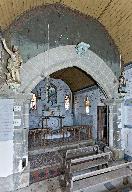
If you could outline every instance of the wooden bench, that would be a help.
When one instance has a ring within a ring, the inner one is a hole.
[[[111,152],[105,152],[107,153],[103,153],[95,155],[83,157],[69,160],[68,162],[67,160],[67,165],[66,167],[68,168],[68,172],[71,174],[76,173],[74,172],[82,171],[86,169],[89,169],[93,167],[97,167],[100,166],[101,168],[105,166],[108,167],[108,163],[111,157]]]
[[[108,167],[108,163],[111,158],[111,152],[105,152],[107,153],[102,153],[89,156],[82,157],[80,158],[72,159],[66,162],[65,176],[66,184],[67,186],[68,184],[69,183],[71,178],[76,175],[79,175],[86,172],[90,172],[92,168],[93,169],[95,170],[100,169],[106,167]]]
[[[99,152],[99,146],[97,145],[92,145],[94,146],[79,147],[81,148],[71,149],[66,151],[65,159],[66,161],[72,159],[76,159],[74,158],[81,157],[91,155],[98,154]]]
[[[121,178],[130,177],[132,176],[132,162],[127,162],[129,163],[124,163],[117,165],[102,169],[85,173],[80,174],[76,175],[70,175],[69,182],[67,183],[66,190],[68,192],[76,192],[84,189],[88,191],[88,188],[92,187],[99,184],[111,181],[117,179]]]

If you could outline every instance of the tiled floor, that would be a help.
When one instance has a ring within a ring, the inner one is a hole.
[[[65,189],[60,186],[63,184],[63,183],[60,177],[56,177],[56,178],[46,180],[36,183],[33,184],[28,187],[21,189],[20,189],[14,192],[65,192]],[[120,189],[120,188],[122,184],[122,180],[120,179],[121,180],[117,180],[110,183],[104,184],[100,184],[94,187],[92,187],[86,190],[78,191],[79,192],[132,192],[132,187],[130,190],[130,187],[125,187],[125,189]]]
[[[12,192],[66,192],[64,186],[64,182],[61,174],[60,176],[38,182],[32,184],[28,187],[14,191]],[[53,161],[58,162],[58,161],[62,163],[62,158],[60,158],[61,155],[57,153],[58,148],[53,149],[52,147],[52,150],[51,150],[45,151],[44,149],[40,149],[35,151],[30,151],[29,154],[31,165],[32,170],[39,168],[44,165],[47,166],[47,162],[51,162],[50,164],[52,168],[53,162]],[[130,192],[130,191],[132,192],[132,189],[126,187],[123,191],[123,189],[120,189],[123,182],[121,179],[118,180],[98,185],[85,190],[81,190],[77,192]],[[112,160],[111,165],[113,165],[122,163],[122,161],[119,162],[113,161]],[[50,154],[51,153],[52,157],[49,155],[46,154]],[[50,151],[50,153],[48,152]],[[47,176],[46,178],[48,178]]]
[[[60,184],[59,179],[58,177],[55,178],[46,180],[36,183],[33,184],[28,187],[15,191],[17,192],[64,192],[64,190],[60,188]]]

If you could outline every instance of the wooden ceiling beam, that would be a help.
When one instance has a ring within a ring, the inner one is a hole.
[[[117,27],[118,24],[118,26],[122,24],[123,21],[125,21],[130,17],[131,17],[132,12],[128,10],[127,14],[126,12],[124,12],[120,13],[120,17],[119,15],[115,17],[110,17],[108,18],[106,23],[104,23],[108,26],[110,27],[108,28],[112,28]]]
[[[8,13],[7,8],[5,5],[5,4],[4,0],[2,1],[1,2],[1,7],[3,11],[3,17],[6,22],[5,26],[6,24],[6,26],[9,25],[9,17]]]
[[[119,14],[124,12],[125,11],[121,11],[123,10],[121,9],[125,6],[125,1],[124,4],[121,5],[119,1],[117,5],[115,2],[114,6],[110,7],[112,6],[109,6],[106,12],[105,11],[105,15],[104,13],[101,18],[98,20],[105,22],[106,24],[111,22],[110,21],[114,22],[115,20],[114,21],[113,18],[115,19],[116,17],[119,18],[117,17],[121,15]],[[122,8],[120,7],[122,6]]]

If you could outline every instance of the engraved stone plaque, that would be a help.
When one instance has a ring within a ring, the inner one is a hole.
[[[20,112],[21,110],[21,106],[14,106],[14,111],[16,112]]]
[[[0,141],[5,141],[14,139],[13,138],[13,106],[14,100],[12,99],[1,99],[0,102]]]
[[[14,119],[14,123],[13,121],[14,126],[21,126],[21,119]]]

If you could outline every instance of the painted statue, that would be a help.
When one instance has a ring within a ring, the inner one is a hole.
[[[90,45],[86,43],[82,42],[80,43],[78,43],[75,48],[77,53],[79,56],[83,56],[90,47]]]
[[[15,83],[19,84],[21,83],[20,80],[20,68],[22,64],[22,62],[23,62],[19,52],[18,47],[14,46],[13,44],[12,49],[12,50],[9,49],[6,44],[5,39],[1,38],[4,48],[10,56],[10,57],[7,62],[7,67],[8,73],[6,73],[7,79],[7,83]]]
[[[124,76],[124,72],[121,72],[121,75],[119,76],[119,80],[118,93],[126,93],[126,80]]]

